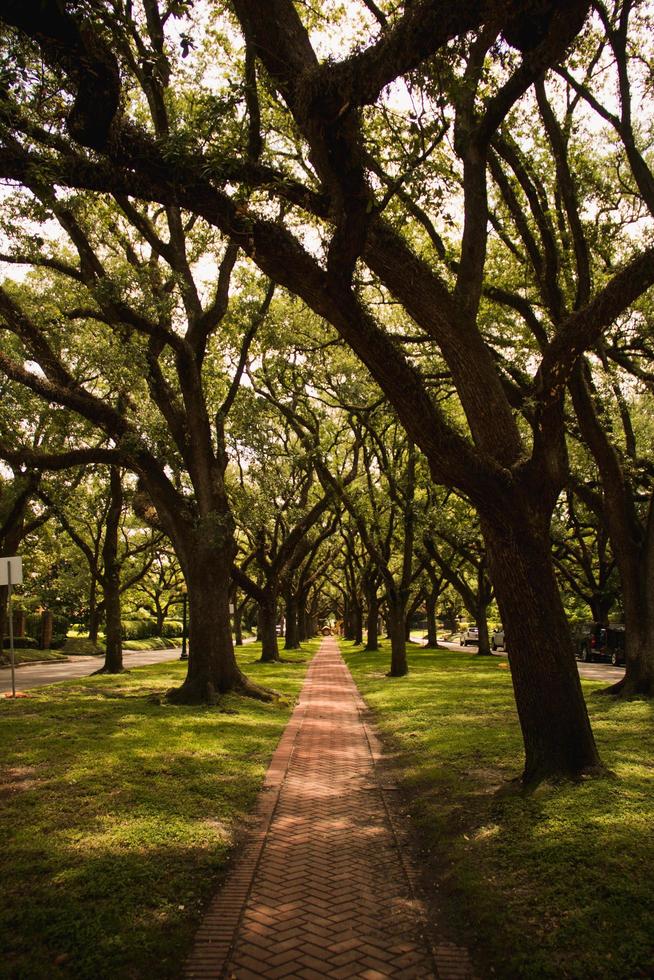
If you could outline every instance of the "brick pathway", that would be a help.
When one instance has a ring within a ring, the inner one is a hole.
[[[397,846],[397,838],[374,763],[380,747],[363,719],[361,698],[332,638],[325,640],[310,667],[299,702],[270,765],[257,811],[257,827],[221,892],[215,898],[199,930],[185,970],[185,978],[304,978],[428,978],[455,980],[472,977],[466,951],[447,943],[432,948],[425,937],[422,909],[411,888],[412,871]]]

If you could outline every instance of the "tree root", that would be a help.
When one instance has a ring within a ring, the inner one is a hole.
[[[599,779],[606,778],[613,779],[617,778],[615,773],[601,764],[589,766],[577,771],[539,771],[523,774],[511,783],[515,791],[528,795],[534,792],[543,784],[553,786],[569,784],[581,784],[591,779]],[[507,788],[507,792],[512,791]]]
[[[641,684],[629,682],[626,675],[614,684],[593,693],[590,697],[603,697],[612,698],[616,700],[626,700],[632,698],[643,698],[650,699],[654,697],[654,690],[650,681],[646,681]]]
[[[256,684],[249,680],[247,677],[243,676],[238,686],[234,688],[234,693],[268,703],[279,699],[279,693],[272,690]]]
[[[127,668],[123,667],[117,670],[109,668],[108,669],[105,665],[92,673],[88,676],[106,675],[111,676],[116,676],[130,672]]]
[[[214,706],[218,705],[223,694],[232,693],[265,702],[271,702],[279,698],[279,693],[251,682],[245,675],[241,674],[234,681],[232,685],[224,690],[218,690],[209,682],[189,681],[188,679],[178,688],[173,688],[166,692],[165,699],[168,703],[180,705],[205,705]]]

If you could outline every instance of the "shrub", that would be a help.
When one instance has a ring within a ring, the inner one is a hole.
[[[38,649],[38,641],[30,636],[25,636],[21,637],[14,637],[14,650],[25,649]],[[9,647],[9,638],[8,636],[4,638],[3,647],[8,650]]]
[[[126,620],[122,622],[122,629],[123,639],[130,640],[145,639],[151,637],[155,634],[155,624],[153,620],[149,619],[136,619],[132,620]]]
[[[178,637],[182,635],[182,620],[175,620],[169,619],[164,622],[161,635],[166,638]]]

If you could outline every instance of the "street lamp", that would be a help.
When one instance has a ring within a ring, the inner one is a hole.
[[[187,589],[185,585],[182,588],[182,647],[180,659],[181,661],[185,661],[189,659],[187,649]]]

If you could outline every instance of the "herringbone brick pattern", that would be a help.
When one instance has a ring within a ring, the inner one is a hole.
[[[433,978],[453,980],[472,976],[465,951],[447,944],[432,950],[425,939],[422,909],[413,896],[377,780],[369,737],[361,718],[359,694],[333,640],[327,638],[310,667],[299,704],[272,762],[259,809],[259,828],[201,927],[185,973],[188,978],[304,978]]]

